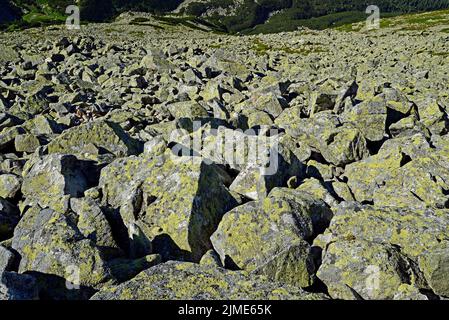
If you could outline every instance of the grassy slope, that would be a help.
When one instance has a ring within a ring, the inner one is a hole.
[[[272,33],[295,30],[302,26],[314,29],[324,29],[364,20],[368,17],[364,10],[373,2],[366,0],[258,0],[257,4],[251,0],[244,0],[243,5],[239,7],[233,16],[216,16],[211,18],[226,26],[229,32],[238,32],[245,34]],[[376,0],[375,4],[379,7],[384,16],[394,16],[400,14],[449,8],[449,0]],[[229,7],[229,1],[209,0],[205,3],[193,2],[185,8],[185,14],[202,15],[207,9],[219,7]],[[274,15],[267,20],[270,14]]]
[[[422,13],[406,14],[394,17],[381,16],[380,27],[383,28],[394,28],[400,30],[425,30],[432,27],[445,26],[449,26],[449,9],[445,9],[447,10],[442,10]],[[340,26],[335,29],[345,31],[363,31],[365,26],[364,22],[359,22],[357,23],[351,23]]]
[[[14,1],[14,2],[18,7],[23,8],[26,13],[22,16],[20,20],[14,21],[8,25],[8,30],[13,30],[26,28],[47,25],[63,23],[67,17],[62,14],[60,10],[55,9],[50,5],[48,0],[27,1],[22,0]]]

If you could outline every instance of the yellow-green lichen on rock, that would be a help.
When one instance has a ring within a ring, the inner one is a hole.
[[[314,244],[323,248],[323,262],[317,274],[334,294],[343,298],[356,298],[360,295],[370,299],[414,299],[417,290],[407,290],[406,294],[397,288],[404,284],[410,284],[418,290],[427,290],[434,285],[435,291],[444,292],[444,284],[434,280],[443,278],[447,276],[444,265],[445,249],[442,243],[446,240],[449,229],[449,224],[446,218],[448,213],[446,209],[415,209],[395,207],[378,207],[348,202],[340,204],[328,229],[315,240]],[[377,267],[371,270],[386,272],[385,266],[398,266],[387,272],[391,275],[382,280],[388,288],[384,287],[373,296],[373,292],[369,293],[364,285],[367,275],[363,273],[360,268],[358,273],[353,270],[357,264],[363,263],[363,269],[372,265]],[[394,253],[380,255],[371,251],[377,247],[380,253],[390,251]],[[366,260],[360,260],[358,256],[363,256]],[[375,260],[382,256],[384,261]],[[354,290],[348,290],[347,286],[351,287]],[[398,261],[394,256],[401,257]],[[358,294],[353,295],[354,291]]]
[[[87,123],[70,129],[65,131],[59,136],[51,141],[48,146],[48,153],[62,153],[73,154],[83,159],[101,160],[103,155],[111,154],[114,157],[121,157],[140,153],[142,147],[139,142],[130,137],[118,124],[102,120]]]
[[[223,264],[227,266],[236,266],[242,269],[267,275],[269,278],[305,287],[311,285],[314,271],[314,264],[310,246],[303,240],[311,238],[326,227],[332,217],[332,213],[325,203],[314,199],[311,195],[295,190],[284,188],[275,188],[265,200],[246,203],[226,213],[217,230],[211,238],[214,248],[220,256]]]
[[[105,201],[114,207],[121,207],[120,211],[126,226],[136,223],[149,240],[162,236],[169,236],[180,249],[189,252],[193,260],[199,260],[204,253],[211,248],[209,237],[215,229],[224,214],[239,203],[226,188],[225,183],[230,180],[228,174],[222,169],[216,165],[206,163],[197,157],[177,157],[168,150],[164,155],[150,158],[131,157],[117,160],[102,170],[100,180],[100,185],[103,191]]]
[[[87,239],[81,234],[76,226],[73,214],[62,214],[50,209],[42,209],[37,206],[31,208],[25,213],[24,217],[16,228],[12,242],[12,246],[22,257],[19,267],[19,272],[38,272],[43,274],[52,275],[67,279],[76,271],[79,275],[79,284],[83,286],[94,287],[98,286],[110,278],[109,271],[104,262],[100,252],[91,240]]]
[[[331,297],[335,299],[357,299],[359,298],[373,300],[393,299],[401,285],[411,283],[416,285],[417,277],[406,256],[402,255],[398,249],[393,246],[360,240],[343,240],[330,243],[326,248],[323,254],[323,261],[317,275],[327,286]]]
[[[219,268],[183,262],[173,262],[158,265],[143,272],[133,279],[118,286],[112,287],[105,287],[92,297],[93,300],[167,300],[171,299],[178,300],[219,300],[223,299],[238,300],[284,300],[288,299],[295,300],[310,300],[327,299],[321,294],[307,293],[300,288],[270,281],[262,276],[251,276],[244,272],[237,272]]]
[[[68,202],[71,197],[78,197],[82,196],[84,191],[88,189],[90,178],[88,174],[89,170],[89,166],[72,155],[51,154],[46,156],[35,158],[27,170],[24,170],[23,184],[21,190],[28,203],[33,204],[38,204],[42,207],[49,207],[60,212],[64,212],[68,210]]]

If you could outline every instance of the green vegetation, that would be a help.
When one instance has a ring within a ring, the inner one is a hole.
[[[252,0],[243,0],[242,5],[236,5],[236,0],[210,0],[205,2],[194,1],[182,10],[182,16],[176,17],[165,17],[163,23],[171,25],[184,25],[191,28],[200,29],[204,26],[216,31],[223,32],[248,34],[271,33],[296,30],[300,27],[306,27],[314,29],[322,29],[341,26],[341,30],[349,31],[353,29],[350,24],[365,20],[367,16],[365,12],[367,6],[373,4],[367,0],[260,0],[256,2]],[[0,0],[0,6],[3,10],[0,14],[0,22],[11,24],[9,29],[22,28],[57,23],[65,20],[65,8],[74,2],[69,0]],[[177,8],[184,0],[81,0],[77,2],[81,8],[81,19],[87,21],[105,21],[122,12],[131,10],[149,12],[160,16]],[[388,17],[401,14],[449,8],[449,0],[377,0],[376,4],[380,9],[382,17]],[[420,25],[420,20],[412,23]],[[207,13],[207,18],[200,18]],[[22,8],[23,16],[18,9]],[[421,19],[428,20],[425,16]]]
[[[39,0],[35,1],[29,0],[17,0],[19,1],[14,1],[15,7],[22,9],[23,15],[15,17],[15,20],[7,26],[8,30],[12,30],[56,24],[59,24],[65,22],[68,16],[65,12],[66,8],[75,2],[68,0]],[[111,18],[114,13],[111,0],[81,0],[77,2],[80,8],[80,13],[82,21],[103,21]],[[10,1],[2,0],[10,4],[13,3]]]
[[[285,21],[285,15],[276,15],[271,18],[269,22],[265,24],[258,25],[252,30],[246,32],[250,34],[267,33],[272,33],[286,31],[292,31],[296,30],[300,27],[304,27],[322,30],[330,27],[334,27],[360,21],[366,19],[366,14],[359,12],[354,12],[342,12],[318,17],[314,17],[307,19],[289,19],[290,23],[286,24]]]
[[[121,0],[112,0],[112,6],[116,13],[127,11],[136,11],[149,12],[157,14],[161,14],[176,9],[182,2],[182,0]]]
[[[3,0],[1,4],[2,10],[6,7],[6,11],[11,10],[11,8],[15,12],[15,16],[10,16],[8,20],[3,22],[8,22],[7,26],[8,30],[12,30],[60,23],[66,19],[64,17],[54,6],[50,6],[46,0],[32,1],[26,0],[11,2],[12,1]],[[2,21],[0,18],[0,25]]]
[[[396,28],[403,31],[409,31],[424,30],[429,28],[447,24],[449,20],[449,10],[439,10],[441,11],[436,11],[417,14],[407,14],[398,16],[394,13],[381,15],[380,28]],[[337,29],[341,31],[360,31],[364,25],[363,23],[350,23],[338,27]],[[448,27],[441,30],[441,32],[449,33]]]
[[[272,48],[268,45],[264,43],[259,39],[258,38],[254,40],[254,44],[252,48],[258,54],[262,55],[264,54]]]
[[[203,30],[208,29],[212,31],[221,33],[226,31],[220,26],[211,23],[204,19],[191,16],[181,16],[177,17],[171,16],[154,16],[153,18],[160,22],[169,26],[177,26],[179,25],[188,27],[194,29]]]
[[[155,29],[164,30],[165,28],[159,25],[157,25],[149,22],[152,20],[146,18],[140,17],[133,19],[130,23],[131,25],[148,26],[155,28]]]
[[[322,48],[317,46],[312,46],[305,44],[304,46],[296,48],[288,47],[275,48],[277,49],[275,50],[286,52],[284,53],[291,54],[296,54],[306,56],[310,54],[315,53],[325,52],[327,51]],[[257,38],[253,40],[253,44],[252,49],[253,50],[259,55],[263,55],[267,53],[267,51],[271,50],[274,48],[273,47],[263,42],[258,38]]]
[[[314,29],[322,29],[344,25],[365,20],[367,16],[365,12],[366,8],[373,3],[365,0],[283,0],[279,1],[271,0],[260,0],[256,2],[249,0],[245,0],[243,5],[231,16],[223,16],[215,15],[210,18],[223,24],[230,33],[239,32],[247,34],[270,33],[295,30],[302,26]],[[449,8],[449,0],[428,0],[424,1],[412,0],[380,0],[375,3],[380,9],[382,16],[392,16],[412,12],[416,12]],[[218,7],[228,9],[232,7],[233,1],[227,0],[223,1],[215,0],[204,2],[193,2],[185,9],[185,13],[198,16],[203,14],[209,10]]]

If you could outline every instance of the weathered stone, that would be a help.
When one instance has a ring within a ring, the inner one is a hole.
[[[357,105],[342,115],[343,119],[343,122],[351,122],[361,131],[365,138],[371,141],[379,141],[383,139],[385,134],[387,115],[387,109],[385,99],[381,96],[377,96],[371,100],[367,100]]]
[[[368,267],[374,261],[380,273],[390,272],[394,269],[385,269],[386,265],[395,266],[399,260],[391,260],[394,256],[401,257],[404,263],[399,264],[401,272],[396,272],[396,276],[387,278],[380,286],[390,285],[388,290],[384,288],[375,294],[382,296],[367,295],[369,299],[377,298],[390,299],[404,297],[404,293],[398,287],[400,283],[408,283],[419,289],[428,289],[433,284],[438,292],[444,295],[444,282],[434,282],[447,274],[443,266],[446,256],[446,247],[442,244],[449,229],[446,217],[446,210],[424,209],[407,209],[403,208],[363,206],[355,203],[343,203],[339,207],[328,229],[324,234],[315,239],[314,244],[323,248],[323,263],[317,274],[327,285],[335,287],[335,295],[346,298],[350,296],[351,290],[344,289],[345,284],[351,287],[362,297],[368,293],[363,283],[367,276],[362,269]],[[364,254],[365,260],[356,260],[363,265],[359,268],[359,278],[356,277],[357,272],[345,270],[356,265],[350,261],[356,257],[355,253],[356,247],[360,254]],[[390,263],[375,261],[381,256],[388,257]],[[397,253],[393,254],[379,254],[387,249]],[[370,248],[378,248],[379,253],[373,252]],[[353,287],[354,283],[358,283],[359,289]],[[390,282],[396,278],[393,286]],[[412,299],[414,293],[410,292]],[[402,279],[399,284],[398,278]]]
[[[326,161],[336,166],[343,166],[353,162],[358,161],[369,156],[369,152],[367,146],[367,142],[359,130],[349,125],[341,125],[339,118],[335,115],[325,112],[321,112],[309,119],[302,119],[296,120],[293,118],[282,123],[276,120],[276,124],[285,129],[289,135],[298,140],[305,143],[311,148],[319,151]]]
[[[175,262],[167,262],[142,272],[135,278],[118,286],[105,288],[93,296],[93,300],[137,300],[172,299],[218,300],[225,299],[235,300],[258,299],[284,299],[305,300],[324,299],[324,295],[307,293],[296,287],[268,281],[264,276],[250,276],[242,272],[234,272],[223,269],[189,263]]]
[[[18,152],[23,152],[32,153],[40,146],[40,142],[38,138],[35,136],[31,134],[28,134],[24,135],[19,135],[15,137],[14,146],[15,144],[15,150]]]
[[[30,204],[36,203],[43,207],[50,207],[58,211],[63,212],[67,211],[69,203],[68,202],[71,197],[82,197],[84,191],[91,187],[92,180],[92,171],[89,163],[78,160],[75,156],[67,155],[52,154],[38,159],[25,174],[21,191]]]
[[[219,255],[217,253],[215,250],[211,249],[212,250],[208,250],[202,257],[199,263],[201,265],[205,265],[205,266],[222,268],[224,267]]]
[[[430,130],[433,134],[438,135],[444,134],[448,132],[449,122],[447,118],[447,113],[441,102],[431,98],[416,99],[415,102],[417,104],[420,120],[421,123]]]
[[[256,110],[263,111],[270,115],[274,118],[278,117],[282,112],[283,108],[277,97],[277,96],[272,93],[269,94],[263,95],[262,95],[255,100],[254,102],[254,106]]]
[[[194,120],[199,118],[208,117],[208,112],[198,102],[194,101],[185,101],[181,102],[178,102],[170,104],[167,107],[173,117],[177,119],[184,118],[188,118]]]
[[[158,137],[154,137],[149,141],[147,141],[144,145],[144,154],[149,155],[160,155],[164,153],[167,148],[167,143],[163,137],[161,136],[156,136]]]
[[[306,287],[312,284],[312,278],[314,267],[310,247],[303,239],[310,239],[327,226],[333,214],[322,201],[314,200],[311,195],[295,190],[283,188],[276,188],[270,193],[269,197],[260,202],[251,202],[233,209],[224,216],[216,232],[212,235],[211,240],[215,249],[220,256],[223,264],[227,266],[236,267],[251,271],[258,269],[258,272],[265,274],[270,278]]]
[[[109,257],[117,256],[122,253],[114,238],[113,232],[106,215],[97,202],[89,198],[83,198],[79,199],[73,198],[70,201],[70,209],[78,215],[77,224],[78,229],[83,235],[85,237],[93,241],[101,251],[104,256]]]
[[[316,199],[320,199],[324,201],[329,207],[337,206],[338,202],[328,189],[318,180],[314,178],[305,179],[296,190],[312,195]]]
[[[0,198],[10,199],[15,198],[17,194],[20,189],[22,181],[21,178],[13,174],[2,174],[4,175],[0,175]]]
[[[134,154],[140,154],[142,147],[139,142],[130,137],[118,124],[106,121],[99,120],[69,129],[64,132],[49,143],[48,148],[48,153],[65,153],[77,155],[79,157],[85,159],[99,160],[103,158],[108,158],[108,155],[112,155],[112,157],[122,157]]]
[[[400,250],[390,245],[383,245],[361,240],[345,240],[334,242],[329,244],[323,254],[323,261],[317,275],[326,285],[329,291],[330,296],[335,299],[359,299],[372,300],[393,299],[399,290],[400,285],[416,282],[416,276],[412,267],[406,257],[400,253]]]
[[[374,204],[382,206],[399,206],[411,208],[422,207],[424,208],[430,206],[442,209],[449,207],[449,201],[446,190],[449,190],[449,174],[448,167],[442,164],[434,157],[422,158],[416,159],[391,172],[391,179],[386,180],[384,185],[375,190],[373,197]]]
[[[402,253],[412,259],[415,259],[427,250],[438,247],[440,242],[445,239],[445,235],[449,229],[449,224],[446,219],[447,211],[435,209],[413,209],[389,207],[376,207],[369,205],[363,205],[353,202],[344,202],[338,207],[328,229],[316,239],[314,244],[318,245],[323,248],[329,243],[341,240],[354,239],[400,247]]]
[[[344,174],[348,179],[348,184],[356,200],[360,202],[372,202],[381,206],[389,205],[409,207],[424,206],[435,206],[441,208],[446,206],[447,199],[445,191],[448,187],[445,182],[449,177],[446,173],[448,164],[445,160],[444,151],[436,152],[431,149],[429,144],[421,134],[412,137],[393,139],[386,142],[379,151],[379,153],[364,160],[347,166]]]
[[[34,135],[49,135],[60,132],[58,126],[55,121],[51,120],[46,117],[42,115],[36,115],[36,116],[24,123],[23,126],[27,131]]]
[[[428,282],[434,293],[445,297],[449,297],[449,279],[448,281],[449,273],[449,245],[446,240],[439,245],[432,249],[423,253],[420,257],[419,262],[419,267],[423,272],[425,277]]]
[[[5,128],[1,133],[0,131],[0,150],[2,150],[13,145],[14,143],[15,138],[24,132],[23,128],[19,127],[13,127],[9,128]]]
[[[237,205],[237,201],[225,187],[231,179],[226,172],[216,165],[204,163],[200,158],[192,157],[177,157],[169,151],[162,156],[146,158],[131,157],[117,160],[102,170],[100,180],[100,186],[103,190],[104,200],[116,208],[120,207],[123,220],[131,235],[135,232],[144,235],[150,240],[161,239],[167,236],[182,250],[186,251],[195,260],[199,260],[206,251],[212,247],[209,238],[216,228],[223,214]]]
[[[12,247],[21,255],[21,259],[18,271],[22,273],[27,271],[53,275],[70,280],[73,272],[79,272],[79,282],[80,286],[94,287],[99,285],[110,278],[109,271],[106,266],[99,251],[94,245],[92,241],[84,237],[76,225],[76,221],[73,214],[62,214],[50,209],[41,209],[38,207],[32,207],[27,211],[14,231],[14,237],[12,243]]]
[[[149,69],[152,70],[166,71],[176,68],[173,64],[169,62],[162,51],[157,49],[152,49],[148,51],[148,55],[145,56],[142,60],[140,64],[141,66]]]
[[[0,246],[0,275],[7,271],[11,271],[13,267],[15,259],[14,253],[8,249],[1,245]]]
[[[251,112],[248,116],[248,127],[250,128],[254,128],[260,126],[270,126],[274,123],[272,119],[269,115],[269,114],[264,111],[254,111],[256,112]]]

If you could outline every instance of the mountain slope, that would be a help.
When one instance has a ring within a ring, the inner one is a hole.
[[[9,1],[5,0],[0,0],[0,9],[1,7],[0,14],[0,24],[6,23],[17,19],[20,17],[20,10],[12,5]]]
[[[373,2],[365,0],[286,0],[279,1],[269,0],[243,0],[237,1],[203,0],[199,1],[191,1],[180,11],[187,15],[206,16],[223,24],[232,32],[257,33],[277,32],[294,30],[301,25],[317,29],[322,29],[333,26],[366,19],[365,9]],[[381,0],[376,2],[381,14],[386,15],[434,10],[449,8],[449,0],[429,0],[425,1],[409,0]]]
[[[76,2],[81,6],[81,20],[96,21],[105,21],[120,13],[127,11],[141,11],[159,15],[168,14],[177,16],[200,17],[220,26],[228,32],[249,34],[278,32],[295,30],[301,26],[317,29],[321,29],[364,20],[367,16],[365,10],[372,3],[367,0],[183,0],[81,0]],[[21,23],[25,26],[64,21],[65,7],[74,2],[69,0],[1,0],[0,24],[21,17],[17,13],[11,14],[12,2],[25,13]],[[375,2],[380,9],[382,16],[449,8],[449,0],[379,0]]]

